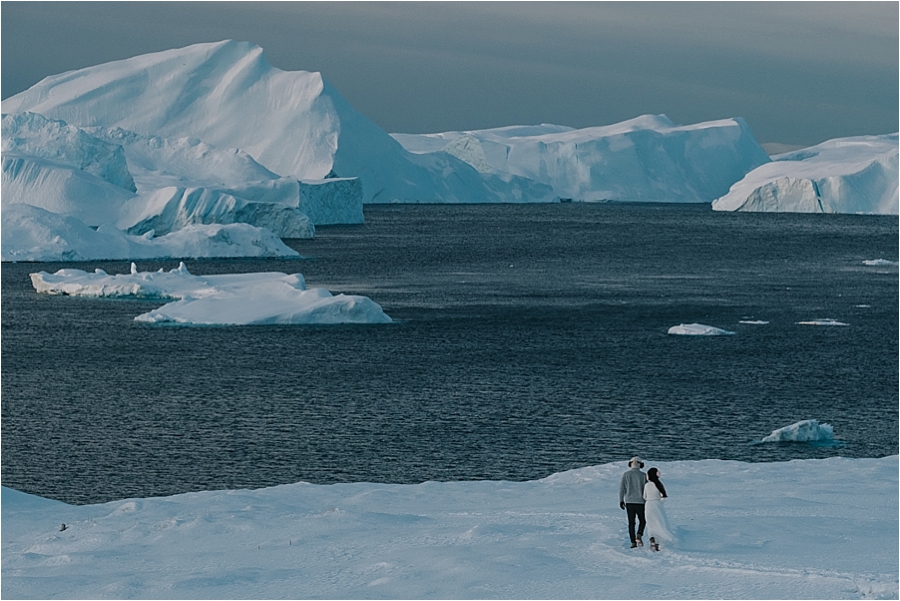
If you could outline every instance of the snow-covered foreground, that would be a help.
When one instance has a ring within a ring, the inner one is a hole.
[[[151,311],[138,315],[134,320],[149,323],[169,323],[187,325],[214,325],[375,324],[392,322],[380,306],[367,297],[341,294],[336,296],[321,288],[307,289],[302,275],[271,272],[198,276],[190,274],[182,261],[178,268],[169,271],[139,272],[135,264],[131,264],[131,273],[110,275],[98,268],[93,274],[77,269],[63,269],[51,274],[43,271],[31,274],[32,285],[38,293],[90,297],[175,300]]]
[[[618,508],[617,493],[624,462],[583,468],[531,482],[430,482],[417,485],[360,484],[316,485],[301,483],[264,489],[191,493],[162,498],[128,500],[76,507],[2,488],[2,594],[4,598],[771,598],[898,598],[898,457],[873,459],[828,459],[756,464],[716,460],[647,464],[659,467],[670,496],[666,503],[669,519],[680,539],[679,548],[664,548],[658,553],[628,547],[625,512]]]

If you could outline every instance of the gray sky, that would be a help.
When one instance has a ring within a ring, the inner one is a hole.
[[[730,117],[746,117],[759,141],[808,146],[834,137],[897,132],[898,124],[898,2],[685,3],[486,3],[102,2],[6,2],[0,4],[2,98],[6,98],[53,74],[154,51],[229,38],[262,45],[270,64],[281,69],[319,71],[356,108],[389,132],[419,133],[543,123],[583,127],[608,124],[648,113],[662,113],[683,124]]]

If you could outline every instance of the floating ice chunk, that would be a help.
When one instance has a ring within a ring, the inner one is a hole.
[[[740,324],[755,325],[768,325],[770,321],[758,320],[740,320],[739,322]]]
[[[794,423],[794,424],[775,430],[769,435],[763,438],[761,442],[820,442],[833,440],[833,426],[825,423],[821,424],[815,419],[809,419]]]
[[[133,263],[129,274],[108,275],[100,269],[90,273],[75,269],[62,269],[53,274],[42,272],[31,274],[33,286],[39,293],[94,297],[161,299],[175,301],[141,315],[135,318],[139,322],[209,325],[328,324],[363,323],[392,323],[380,306],[367,297],[341,294],[336,296],[321,288],[307,289],[302,275],[273,272],[199,276],[191,275],[182,261],[178,268],[169,271],[139,272]]]
[[[882,259],[875,259],[873,260],[864,260],[862,264],[869,266],[897,266],[898,262]]]
[[[848,326],[849,324],[842,322],[829,318],[819,319],[804,321],[797,322],[798,325],[828,326]]]
[[[668,330],[668,334],[673,335],[693,335],[708,336],[733,335],[733,332],[703,324],[694,323],[692,324],[681,324],[677,326],[673,326]]]

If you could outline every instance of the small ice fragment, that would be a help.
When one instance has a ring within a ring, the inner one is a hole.
[[[808,442],[829,441],[833,440],[833,426],[825,423],[821,424],[815,419],[807,419],[775,430],[769,435],[763,438],[761,442]]]
[[[733,335],[734,332],[703,324],[694,323],[692,324],[681,324],[677,326],[673,326],[668,330],[668,334],[673,335],[695,335],[708,336],[729,335]]]
[[[876,259],[874,260],[864,260],[862,264],[869,266],[897,266],[898,262],[882,259]]]
[[[757,325],[768,325],[770,321],[758,320],[740,320],[739,322],[740,324]]]
[[[798,325],[829,326],[848,326],[849,324],[842,322],[829,318],[825,318],[823,319],[819,319],[804,321],[797,322]]]

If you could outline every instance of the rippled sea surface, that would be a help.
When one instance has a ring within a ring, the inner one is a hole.
[[[70,267],[127,273],[128,263],[2,264],[2,484],[74,504],[223,488],[253,488],[303,480],[318,483],[361,481],[408,483],[435,480],[539,478],[566,469],[642,456],[651,461],[715,458],[766,462],[829,456],[874,457],[898,453],[898,274],[896,266],[865,266],[863,260],[898,258],[897,217],[714,213],[707,206],[575,204],[529,206],[367,206],[365,225],[320,227],[314,240],[288,241],[306,258],[299,260],[188,261],[188,270],[198,274],[256,271],[303,272],[309,286],[370,296],[398,323],[384,326],[290,327],[163,327],[135,323],[132,318],[160,303],[43,296],[33,291],[28,273]],[[810,417],[832,424],[841,445],[752,444],[775,429]],[[668,327],[694,321],[734,331],[734,337],[667,336]],[[140,270],[171,269],[178,262],[138,262]],[[831,318],[847,327],[807,326],[796,322]]]

